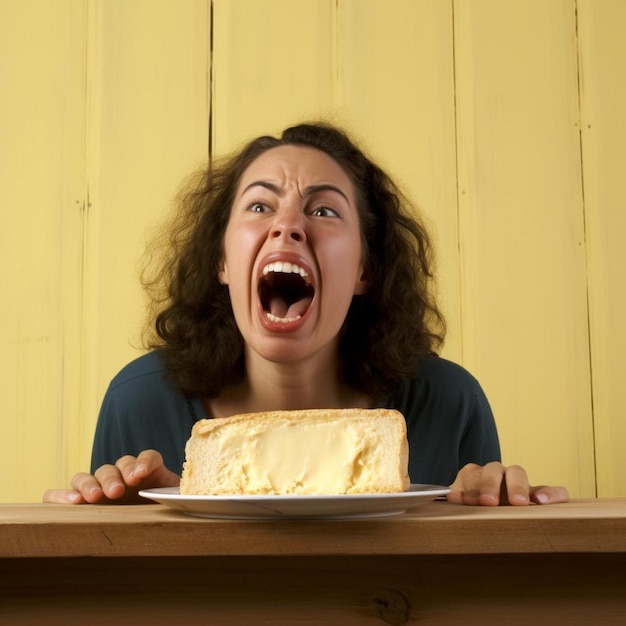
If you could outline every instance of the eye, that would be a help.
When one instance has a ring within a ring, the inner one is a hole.
[[[336,218],[340,217],[339,213],[333,209],[329,207],[325,206],[315,207],[311,212],[311,215],[317,217],[332,217]]]
[[[269,211],[269,209],[265,204],[258,202],[253,202],[248,206],[247,210],[252,212],[259,213],[264,213],[268,211]]]

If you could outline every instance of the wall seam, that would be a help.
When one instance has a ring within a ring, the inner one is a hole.
[[[589,262],[589,247],[587,241],[587,210],[585,190],[585,170],[583,124],[583,111],[584,89],[582,71],[582,55],[579,22],[580,17],[578,8],[579,0],[573,0],[575,32],[577,89],[578,99],[578,131],[581,203],[582,209],[583,241],[585,253],[585,294],[588,354],[588,366],[590,391],[591,424],[594,485],[594,496],[598,497],[598,478],[596,428],[593,352],[594,348],[592,339],[590,282],[591,278]]]
[[[207,82],[207,92],[208,126],[207,149],[209,162],[212,160],[214,151],[213,115],[215,98],[214,87],[214,75],[213,71],[214,63],[214,36],[215,32],[214,25],[214,0],[209,0],[208,9],[208,18],[209,22],[208,26],[209,38],[208,63]]]
[[[463,248],[461,240],[461,193],[459,175],[460,168],[459,163],[460,158],[459,151],[459,133],[458,110],[457,77],[456,25],[455,18],[455,0],[451,0],[450,4],[451,12],[452,52],[453,109],[454,123],[455,182],[456,212],[456,235],[458,255],[458,262],[459,282],[458,286],[459,296],[459,308],[458,313],[459,325],[459,342],[461,353],[461,362],[465,363],[465,332],[464,309],[464,275]]]

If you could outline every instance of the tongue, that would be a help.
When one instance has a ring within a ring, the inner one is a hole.
[[[290,306],[283,298],[275,297],[270,300],[269,307],[270,313],[278,318],[289,319],[304,315],[311,303],[313,297],[306,297],[293,303]]]

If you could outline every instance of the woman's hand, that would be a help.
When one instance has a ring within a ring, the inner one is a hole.
[[[145,502],[138,494],[139,490],[160,487],[178,486],[181,477],[166,468],[160,453],[154,450],[145,450],[136,457],[128,455],[121,458],[113,465],[104,465],[97,469],[93,475],[82,472],[75,475],[71,481],[72,489],[54,489],[46,491],[43,497],[43,502],[50,503],[79,504],[89,503],[94,504],[112,503],[129,504]]]
[[[530,487],[526,471],[522,467],[514,465],[507,467],[498,462],[492,462],[483,466],[468,464],[460,470],[454,482],[450,487],[451,490],[447,497],[449,502],[460,504],[494,506],[501,504],[520,505],[527,505],[531,503],[544,504],[567,502],[569,497],[567,490],[563,487],[538,486]]]

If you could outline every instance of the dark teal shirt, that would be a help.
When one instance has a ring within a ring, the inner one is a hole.
[[[421,360],[414,377],[405,381],[401,392],[376,404],[377,408],[395,408],[405,416],[409,443],[409,472],[412,483],[451,485],[460,468],[470,462],[481,464],[500,459],[500,449],[493,414],[487,399],[477,380],[462,367],[436,355]],[[186,398],[166,376],[166,370],[158,352],[151,352],[138,358],[123,368],[110,384],[102,404],[93,444],[91,472],[103,464],[112,463],[124,455],[136,455],[144,449],[156,449],[163,455],[166,466],[177,473],[181,472],[185,452],[184,448],[194,422],[207,416],[199,398]]]

